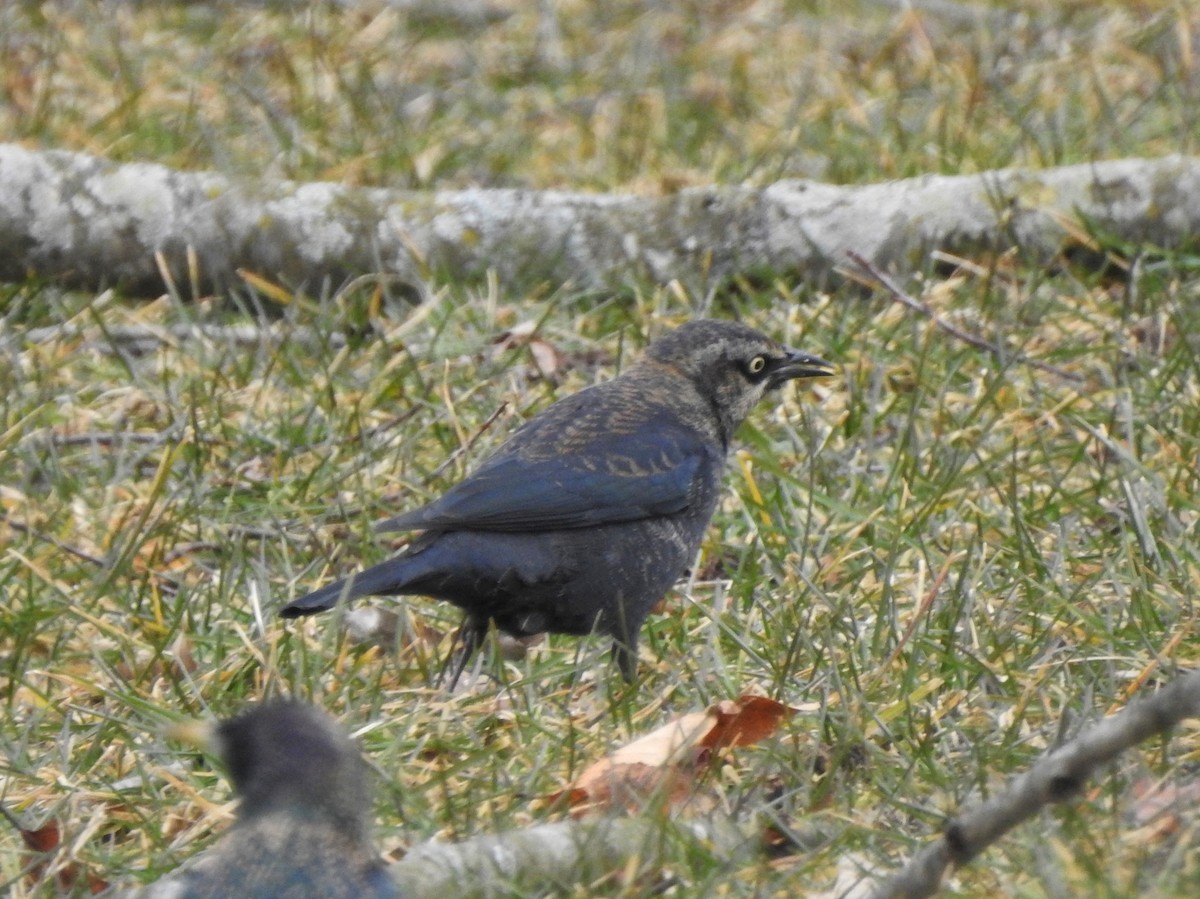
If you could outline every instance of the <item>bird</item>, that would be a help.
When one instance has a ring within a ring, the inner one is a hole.
[[[373,799],[367,781],[367,764],[343,730],[318,707],[297,700],[279,699],[255,705],[226,721],[192,721],[171,727],[167,735],[212,752],[223,761],[241,801],[234,824],[215,845],[170,874],[130,895],[134,899],[213,899],[237,896],[246,899],[297,899],[319,896],[328,899],[403,899],[372,843],[370,813]]]
[[[638,637],[645,618],[693,561],[720,497],[723,468],[736,429],[765,395],[790,381],[833,375],[834,364],[788,347],[745,324],[729,320],[701,319],[688,322],[651,341],[641,357],[617,376],[562,398],[524,424],[472,473],[433,502],[380,523],[379,531],[421,531],[398,555],[291,601],[280,610],[285,619],[308,615],[363,596],[423,595],[451,602],[465,613],[455,640],[460,648],[450,683],[451,690],[493,623],[501,631],[520,639],[544,632],[581,636],[595,632],[612,637],[615,664],[627,682],[636,682]]]

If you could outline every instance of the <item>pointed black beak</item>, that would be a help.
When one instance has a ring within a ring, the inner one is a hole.
[[[790,380],[830,376],[836,373],[837,369],[833,364],[818,357],[794,350],[788,349],[786,357],[776,363],[776,367],[770,372],[771,387],[777,387]]]

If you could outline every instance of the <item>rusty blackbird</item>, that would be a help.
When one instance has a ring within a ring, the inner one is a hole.
[[[223,899],[230,897],[357,899],[400,899],[401,895],[371,843],[372,797],[368,788],[366,763],[346,734],[322,710],[295,700],[276,700],[254,706],[234,719],[216,723],[194,722],[172,728],[173,735],[211,751],[225,763],[241,801],[235,824],[214,846],[169,875],[133,894],[136,899]]]
[[[493,621],[500,630],[519,637],[545,632],[581,635],[597,632],[612,636],[615,661],[627,681],[635,679],[637,637],[646,615],[692,562],[718,501],[725,458],[736,428],[765,394],[790,380],[830,375],[833,365],[787,347],[739,322],[697,319],[652,341],[642,357],[617,377],[564,398],[527,422],[474,472],[435,501],[384,522],[378,529],[423,531],[399,555],[292,601],[280,613],[290,618],[330,609],[339,601],[370,595],[424,595],[449,601],[465,611],[453,684]]]

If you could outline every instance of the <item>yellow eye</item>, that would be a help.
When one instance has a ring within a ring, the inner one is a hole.
[[[755,375],[759,374],[766,368],[767,360],[765,356],[759,355],[750,360],[748,367],[749,374]]]

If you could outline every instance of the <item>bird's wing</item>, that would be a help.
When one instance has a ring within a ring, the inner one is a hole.
[[[657,432],[648,423],[640,433],[622,434],[593,442],[585,452],[531,459],[521,454],[507,454],[490,459],[484,466],[434,502],[381,524],[379,530],[456,529],[520,532],[586,527],[673,514],[687,508],[692,486],[707,456],[712,455],[698,437],[675,428]]]

